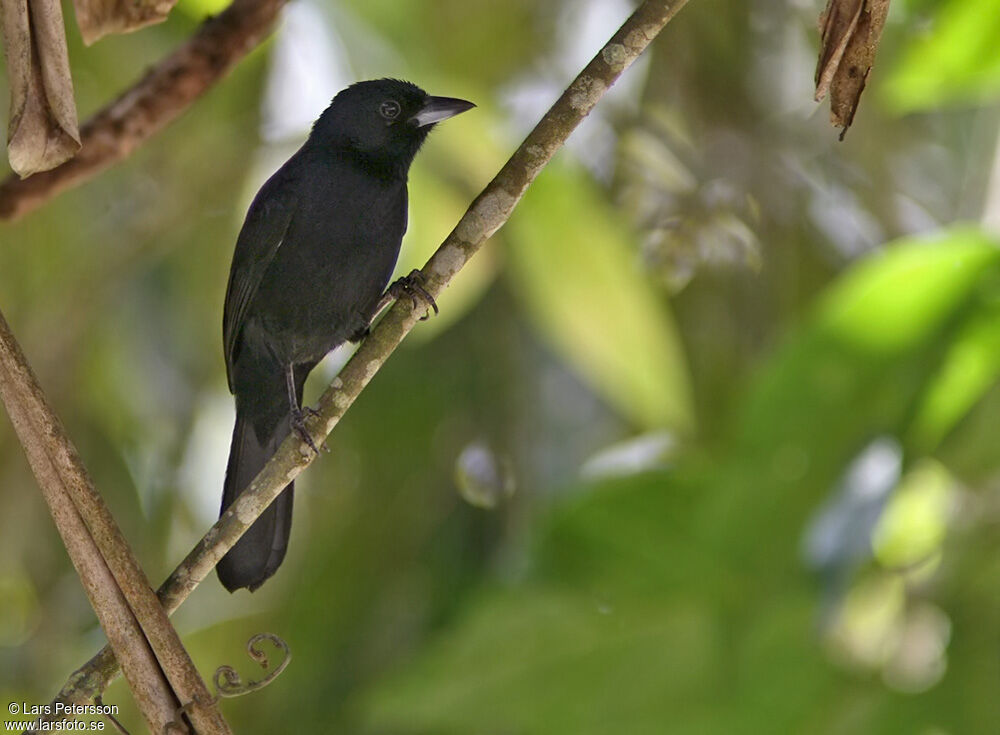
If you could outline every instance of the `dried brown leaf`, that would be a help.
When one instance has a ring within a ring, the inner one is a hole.
[[[0,182],[0,220],[14,219],[40,206],[60,192],[80,184],[127,157],[186,110],[268,36],[286,0],[234,0],[221,14],[205,20],[188,40],[146,72],[136,83],[92,116],[81,128],[83,147],[77,155],[57,168],[25,179],[9,176]]]
[[[863,5],[863,0],[828,0],[827,6],[821,15],[819,21],[821,36],[821,48],[815,76],[816,89],[815,96],[816,101],[822,100],[828,92],[833,76],[836,71],[848,42],[854,33]]]
[[[58,0],[1,0],[0,11],[11,94],[10,117],[8,128],[8,154],[11,167],[22,177],[53,168],[73,156],[81,146],[61,7]]]
[[[75,13],[84,43],[90,45],[107,34],[129,32],[164,20],[175,4],[177,0],[74,0]]]
[[[821,46],[815,77],[816,85],[815,100],[822,100],[829,92],[831,101],[831,123],[842,128],[841,139],[852,122],[875,57],[889,7],[889,0],[828,0],[827,6],[820,18]]]

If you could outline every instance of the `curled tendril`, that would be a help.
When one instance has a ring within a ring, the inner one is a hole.
[[[230,698],[244,695],[259,690],[271,683],[276,677],[280,675],[291,661],[291,653],[288,644],[275,634],[264,632],[255,635],[248,640],[246,648],[251,659],[260,664],[262,668],[267,669],[269,664],[268,655],[257,645],[264,640],[268,640],[284,652],[284,657],[279,664],[262,679],[258,681],[251,680],[244,683],[233,667],[227,665],[223,665],[217,668],[214,674],[213,679],[218,696]]]

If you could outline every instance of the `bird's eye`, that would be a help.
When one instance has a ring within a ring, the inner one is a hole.
[[[401,110],[400,104],[394,100],[386,100],[381,103],[379,107],[379,114],[385,119],[389,121],[394,120],[399,114]]]

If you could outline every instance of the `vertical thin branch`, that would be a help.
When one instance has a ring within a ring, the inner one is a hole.
[[[176,709],[184,704],[189,718],[200,733],[222,735],[230,732],[181,642],[111,514],[96,491],[76,451],[46,399],[6,321],[0,313],[0,395],[68,551],[103,626],[107,621],[109,641],[134,663],[129,682],[150,726],[157,732],[176,718]]]
[[[79,465],[75,453],[65,456],[53,456],[39,437],[50,437],[57,442],[65,436],[62,426],[42,405],[44,401],[34,377],[6,322],[0,313],[0,394],[16,433],[24,448],[43,495],[87,595],[112,648],[121,661],[126,679],[150,729],[156,733],[173,719],[175,711],[179,706],[134,615],[128,606],[105,560],[100,553],[65,485],[65,464]]]

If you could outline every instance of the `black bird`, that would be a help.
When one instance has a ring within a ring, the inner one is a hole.
[[[434,124],[474,107],[465,100],[431,96],[409,82],[384,79],[357,83],[340,92],[315,123],[306,142],[261,188],[251,205],[236,243],[224,307],[223,336],[229,388],[235,397],[236,417],[222,500],[223,512],[237,498],[293,429],[312,445],[303,425],[302,392],[307,375],[327,353],[345,341],[362,339],[383,300],[407,224],[407,174],[413,159]],[[218,564],[219,579],[230,592],[243,587],[255,590],[276,571],[286,554],[292,516],[293,492],[292,482]],[[386,299],[408,293],[413,299],[421,291],[419,283],[403,278],[389,289]]]

